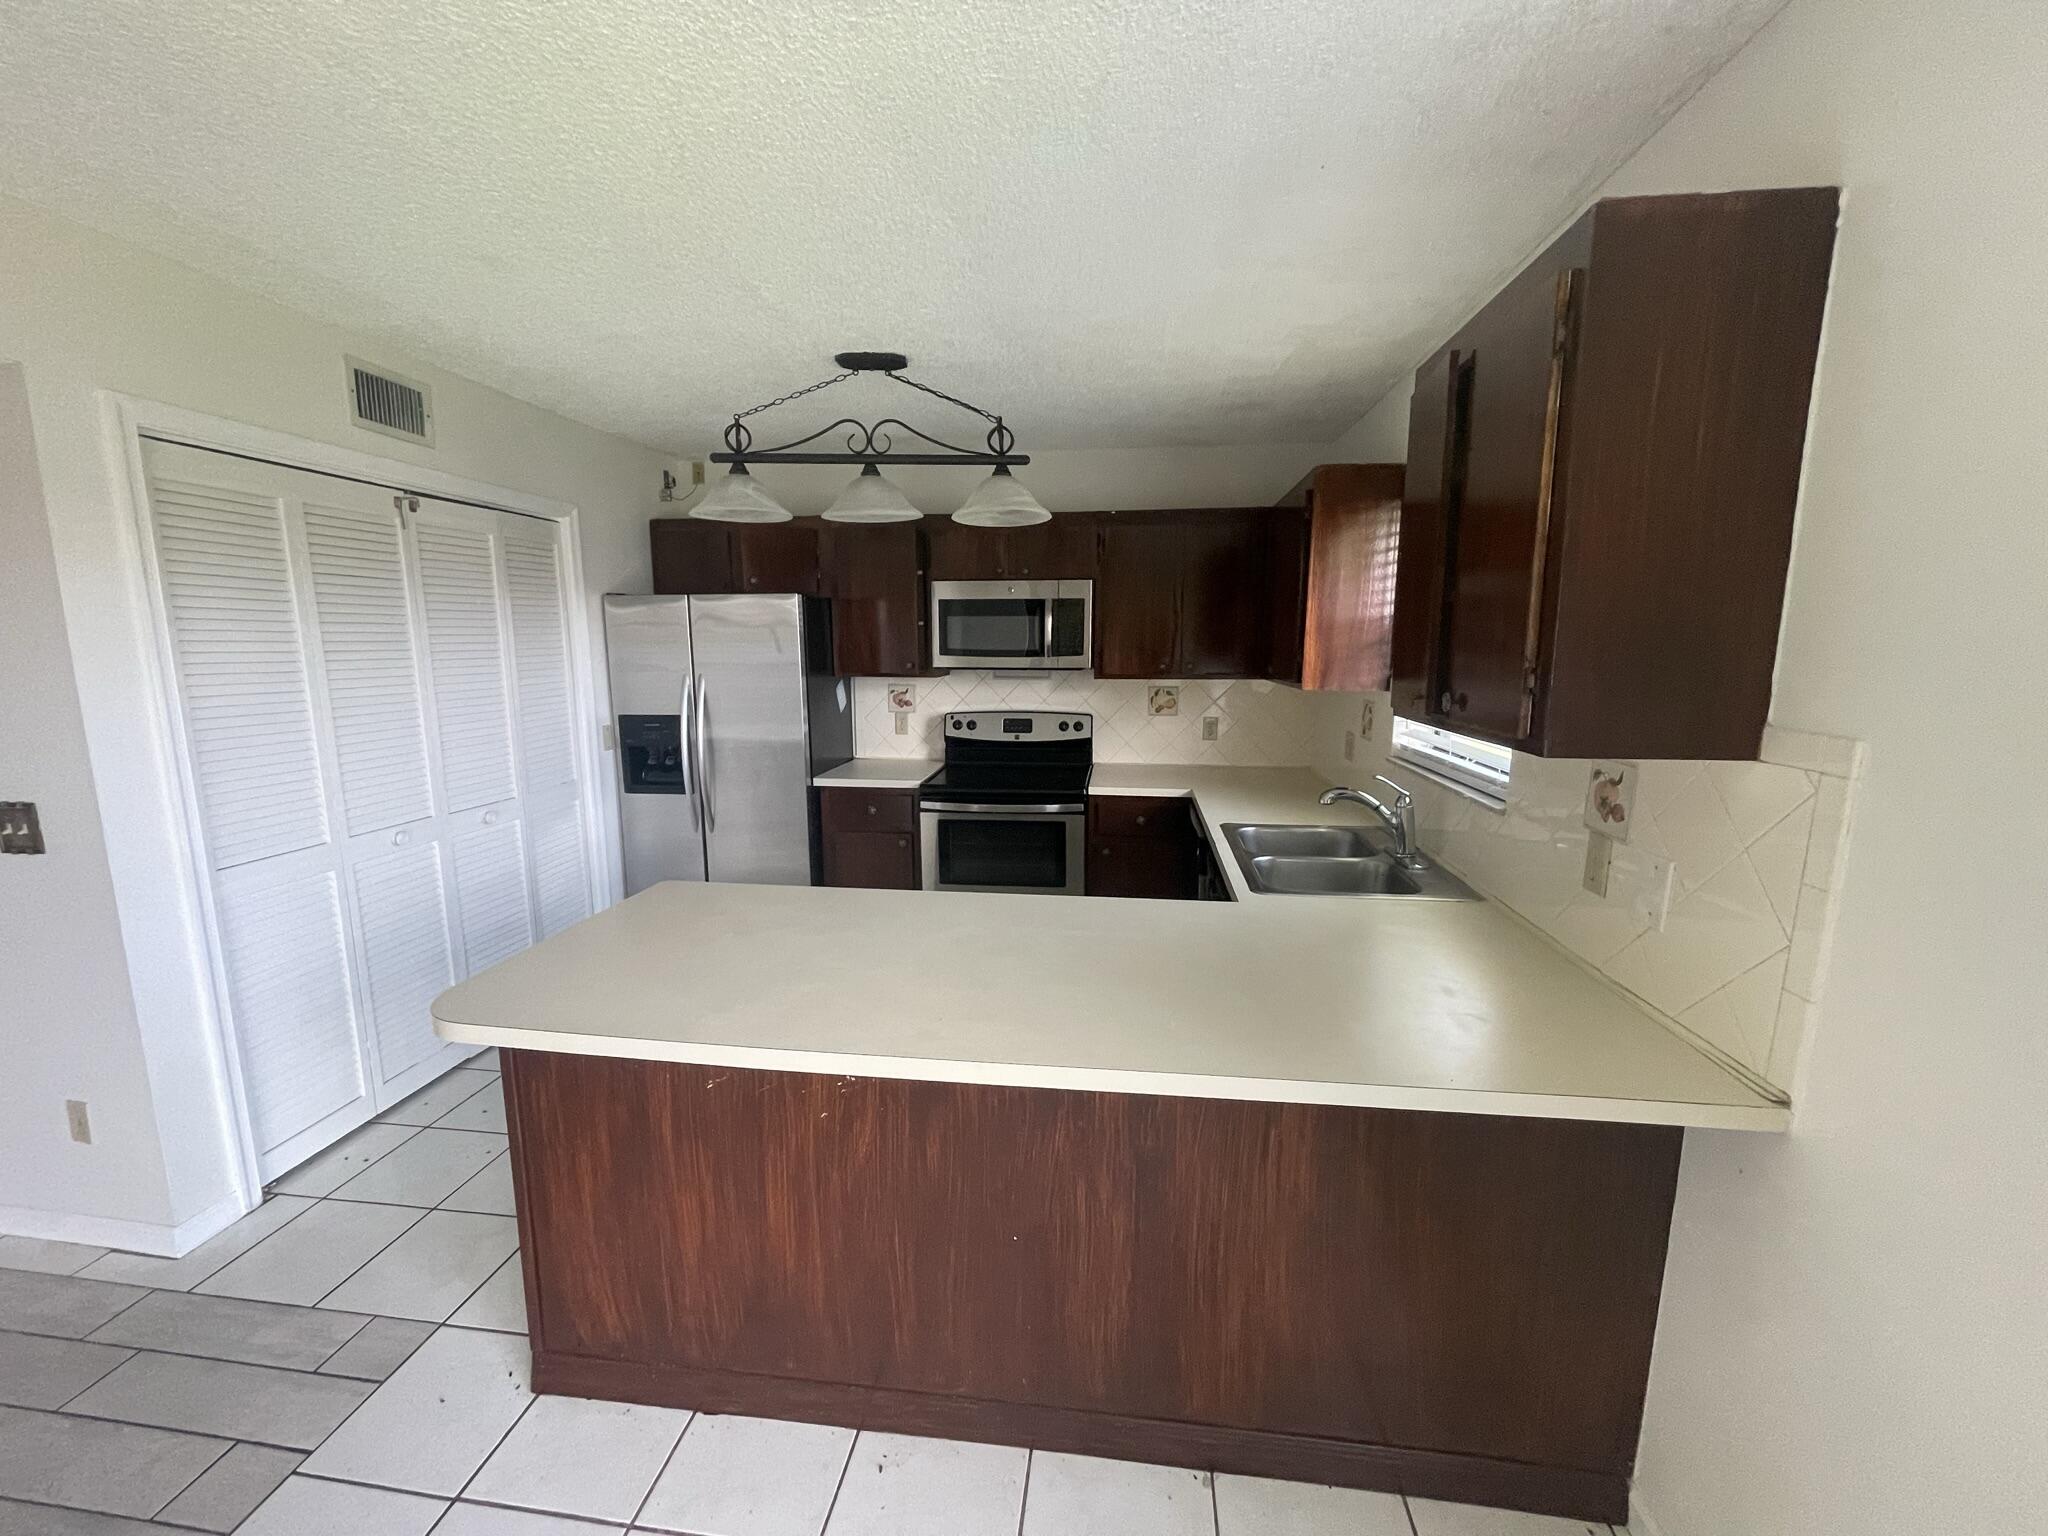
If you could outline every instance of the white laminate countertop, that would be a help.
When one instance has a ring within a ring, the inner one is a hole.
[[[1361,810],[1314,805],[1323,781],[1303,770],[1098,764],[1091,792],[1192,796],[1238,899],[1229,903],[679,883],[656,886],[447,991],[432,1007],[440,1035],[466,1043],[766,1069],[1092,1090],[1782,1131],[1790,1116],[1495,903],[1253,894],[1221,843],[1226,821],[1362,823]]]
[[[814,786],[905,789],[916,788],[942,765],[938,761],[918,758],[871,758],[855,758],[815,776],[812,781]]]

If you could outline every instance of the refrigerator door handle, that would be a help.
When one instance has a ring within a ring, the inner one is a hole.
[[[700,806],[703,826],[707,833],[715,832],[715,815],[712,798],[709,768],[711,756],[711,743],[708,734],[708,683],[699,677],[696,688],[696,722],[694,734],[697,754],[697,799]]]
[[[699,774],[697,764],[695,739],[692,722],[694,675],[686,675],[683,682],[681,698],[682,765],[687,778],[686,795],[690,803],[693,824],[701,828],[702,814],[699,804]]]

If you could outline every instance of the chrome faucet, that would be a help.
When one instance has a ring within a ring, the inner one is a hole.
[[[1375,775],[1375,779],[1396,792],[1392,808],[1370,793],[1346,786],[1333,787],[1320,796],[1318,804],[1326,807],[1340,800],[1353,801],[1366,807],[1379,818],[1394,841],[1393,860],[1404,868],[1415,870],[1427,868],[1429,863],[1416,847],[1414,798],[1406,788],[1382,775]]]

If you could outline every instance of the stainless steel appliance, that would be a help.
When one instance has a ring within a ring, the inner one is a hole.
[[[935,581],[931,583],[931,642],[934,668],[991,669],[1082,669],[1092,664],[1092,580],[1059,581]]]
[[[788,595],[605,596],[604,611],[611,695],[616,720],[625,887],[628,896],[666,879],[804,885],[814,881],[817,857],[811,778],[852,757],[851,686],[830,674],[829,617],[822,600]]]
[[[1092,767],[1092,715],[1050,711],[965,711],[948,715],[943,726],[944,764],[918,790],[923,880],[925,889],[1079,895],[1085,892],[1086,794]]]

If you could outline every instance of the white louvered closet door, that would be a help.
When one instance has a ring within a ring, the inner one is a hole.
[[[557,525],[511,514],[407,498],[375,486],[169,444],[145,443],[153,538],[189,777],[208,872],[217,973],[238,1046],[240,1075],[265,1179],[276,1176],[469,1053],[433,1035],[429,1007],[439,991],[588,913],[591,896]]]

